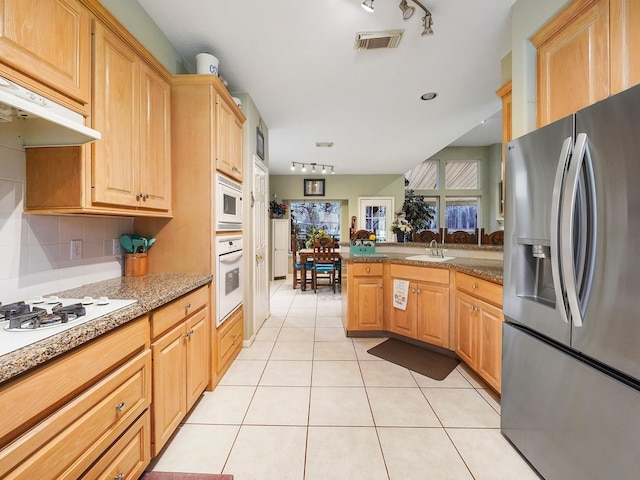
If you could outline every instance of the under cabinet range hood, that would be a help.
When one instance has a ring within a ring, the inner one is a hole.
[[[10,127],[20,138],[20,143],[25,147],[73,146],[84,144],[101,139],[101,133],[84,125],[84,116],[35,93],[5,78],[0,76],[0,130]]]

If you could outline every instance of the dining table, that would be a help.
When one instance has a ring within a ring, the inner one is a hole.
[[[304,291],[306,290],[306,282],[303,280],[306,279],[306,272],[307,270],[306,265],[307,261],[313,260],[314,256],[314,248],[305,248],[298,251],[300,258],[300,269],[302,282],[301,283],[301,290]],[[336,261],[342,259],[341,253],[338,249],[331,253],[335,256]],[[340,284],[340,280],[338,277],[338,281]]]

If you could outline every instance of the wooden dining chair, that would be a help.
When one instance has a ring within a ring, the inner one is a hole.
[[[315,294],[317,292],[318,282],[319,278],[328,278],[329,284],[332,288],[334,293],[336,292],[336,277],[337,267],[336,262],[338,258],[335,249],[335,241],[331,238],[324,237],[317,240],[314,245],[312,276],[312,282]]]
[[[302,272],[298,251],[298,242],[295,234],[292,234],[291,237],[292,264],[293,282],[293,289],[296,289],[298,283],[302,284],[304,281],[305,285],[307,284],[312,285],[312,274],[313,262],[310,260],[306,262],[306,275],[305,273],[306,278],[301,278]]]

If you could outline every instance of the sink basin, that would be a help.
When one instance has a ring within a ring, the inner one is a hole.
[[[421,254],[423,255],[417,255],[406,257],[406,260],[422,261],[429,262],[438,262],[438,263],[452,260],[456,257],[444,256],[446,257],[433,257],[429,255],[425,254]]]

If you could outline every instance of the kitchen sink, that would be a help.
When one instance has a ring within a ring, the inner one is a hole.
[[[406,257],[406,260],[422,261],[427,262],[439,262],[437,263],[449,261],[455,259],[455,257],[446,256],[444,257],[436,257],[426,254],[417,255]]]

